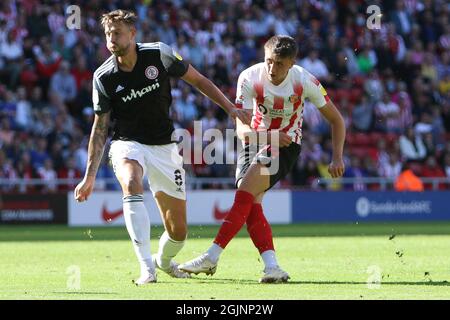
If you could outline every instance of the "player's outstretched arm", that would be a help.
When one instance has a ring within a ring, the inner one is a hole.
[[[197,88],[201,93],[205,95],[227,112],[233,119],[239,118],[244,124],[250,124],[251,117],[248,113],[243,110],[236,108],[232,102],[225,96],[213,82],[204,76],[200,73],[190,64],[188,70],[185,74],[181,79],[182,79],[191,85]]]
[[[332,177],[335,178],[341,177],[344,174],[345,168],[343,160],[343,150],[346,132],[345,125],[344,121],[340,113],[335,106],[330,100],[326,105],[319,109],[326,120],[330,123],[332,134],[332,140],[333,152],[332,161],[329,166],[328,170]]]
[[[108,134],[108,129],[110,118],[110,112],[97,114],[95,116],[88,147],[88,157],[86,170],[84,178],[77,186],[74,193],[74,196],[77,201],[82,202],[88,199],[93,190],[95,182],[95,178],[102,158],[106,141]]]

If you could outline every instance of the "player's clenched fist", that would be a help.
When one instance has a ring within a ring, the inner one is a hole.
[[[345,166],[343,160],[341,159],[336,159],[338,160],[333,160],[330,164],[328,168],[328,171],[332,177],[333,178],[338,178],[343,176],[345,170]]]
[[[75,189],[74,194],[74,198],[79,202],[81,202],[86,201],[92,192],[95,184],[95,179],[91,177],[85,177],[77,186]]]

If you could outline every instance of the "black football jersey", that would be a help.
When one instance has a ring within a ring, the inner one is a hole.
[[[174,130],[173,123],[169,116],[169,108],[172,101],[170,81],[170,77],[181,77],[187,72],[189,64],[182,59],[180,55],[167,45],[160,42],[154,43],[136,43],[137,61],[132,71],[128,72],[118,69],[117,58],[113,55],[109,58],[94,72],[93,83],[93,99],[94,111],[99,114],[111,111],[111,118],[114,122],[114,129],[113,140],[132,140],[149,145],[159,145],[172,143],[171,135]]]

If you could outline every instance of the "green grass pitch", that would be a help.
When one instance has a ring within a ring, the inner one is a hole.
[[[291,276],[290,283],[265,285],[257,283],[264,265],[244,229],[230,244],[222,256],[216,274],[212,277],[198,275],[191,279],[174,279],[158,271],[158,283],[136,288],[131,281],[138,276],[138,265],[125,228],[71,228],[59,226],[0,226],[0,299],[166,299],[170,300],[185,299],[358,299],[450,299],[450,222],[438,223],[391,223],[337,224],[333,225],[313,224],[274,226],[275,243],[280,264]],[[209,246],[218,227],[190,226],[189,239],[176,259],[182,262],[197,256]],[[156,251],[158,238],[162,232],[161,227],[152,227],[152,250]]]

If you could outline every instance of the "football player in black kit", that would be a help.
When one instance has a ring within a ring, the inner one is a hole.
[[[187,273],[180,271],[173,259],[183,246],[187,235],[185,181],[182,158],[179,154],[177,146],[172,140],[173,124],[169,116],[169,108],[172,100],[170,82],[170,77],[180,78],[196,88],[225,110],[234,119],[238,118],[245,123],[250,123],[250,115],[243,110],[237,109],[212,82],[203,76],[167,45],[161,42],[151,43],[136,43],[136,14],[125,10],[115,10],[102,16],[101,21],[106,37],[107,47],[112,54],[94,73],[93,84],[93,100],[95,117],[89,142],[87,166],[84,178],[75,189],[74,198],[80,202],[87,200],[94,188],[96,174],[101,160],[108,133],[109,120],[114,120],[114,131],[109,156],[113,165],[114,171],[123,191],[123,211],[127,229],[141,267],[141,276],[134,282],[137,286],[157,281],[155,268],[161,269],[173,277],[182,278],[190,277]],[[151,190],[159,208],[166,229],[160,240],[158,253],[151,255],[150,248],[150,223],[148,213],[143,201],[143,182],[143,176],[147,176]]]

